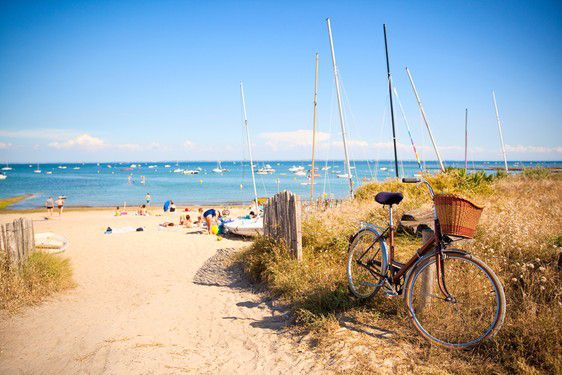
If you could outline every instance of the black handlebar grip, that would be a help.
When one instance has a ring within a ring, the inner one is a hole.
[[[418,183],[422,181],[418,178],[414,178],[416,177],[412,178],[402,178],[402,182],[405,183]]]

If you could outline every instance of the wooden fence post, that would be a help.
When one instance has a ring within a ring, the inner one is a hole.
[[[5,253],[10,267],[19,266],[26,260],[35,249],[34,230],[32,220],[24,218],[19,218],[11,222],[0,226],[0,252]]]
[[[284,243],[285,245],[298,260],[302,260],[302,230],[301,215],[302,205],[301,198],[293,193],[286,191],[278,193],[268,200],[264,207],[264,235]]]

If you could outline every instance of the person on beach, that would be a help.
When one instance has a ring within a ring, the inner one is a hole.
[[[173,201],[170,201],[170,206],[169,211],[172,213],[176,211],[176,207]]]
[[[59,196],[56,202],[56,203],[58,210],[59,216],[61,216],[63,211],[64,203],[64,198],[61,196]]]
[[[190,215],[181,215],[180,218],[180,225],[184,226],[186,228],[192,228],[194,223],[193,222]]]
[[[220,211],[211,208],[207,210],[203,213],[203,217],[207,225],[207,228],[208,234],[212,234],[212,229],[213,223],[217,225],[217,219],[221,217]]]
[[[145,197],[146,202],[146,206],[149,206],[150,208],[151,197],[150,193],[147,193]]]
[[[198,214],[197,221],[194,222],[194,224],[199,225],[197,226],[202,227],[203,221],[203,208],[199,208],[198,210]]]
[[[147,216],[147,212],[146,205],[144,204],[140,206],[138,213],[138,215],[143,216]]]
[[[51,216],[53,215],[54,201],[52,197],[49,197],[46,202],[46,208],[48,212],[50,215]]]
[[[120,216],[121,214],[121,210],[119,206],[117,206],[115,212],[114,211],[114,216]]]

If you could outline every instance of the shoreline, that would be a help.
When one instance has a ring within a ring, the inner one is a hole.
[[[183,212],[184,208],[196,209],[200,207],[204,208],[211,208],[218,206],[225,208],[236,208],[243,209],[251,206],[251,202],[246,203],[242,202],[228,202],[226,203],[193,204],[181,204],[183,203],[176,204],[177,210],[176,212]],[[114,211],[117,206],[82,206],[78,205],[76,206],[64,206],[63,214],[66,212],[76,212],[99,211]],[[13,214],[21,213],[22,214],[47,212],[45,207],[23,208],[11,208],[8,206],[0,210],[0,215]],[[147,211],[162,210],[162,204],[147,206]],[[136,210],[140,207],[136,205],[126,206],[128,207],[119,206],[122,211]],[[53,211],[56,212],[56,207]]]

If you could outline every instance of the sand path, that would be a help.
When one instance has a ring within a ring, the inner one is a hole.
[[[300,373],[320,372],[311,353],[295,349],[295,343],[279,330],[287,323],[285,315],[255,294],[242,288],[194,284],[195,274],[219,248],[239,248],[247,243],[230,240],[217,241],[215,237],[174,231],[159,231],[156,224],[164,220],[160,217],[113,217],[109,211],[68,212],[60,219],[35,222],[36,232],[51,231],[67,236],[71,244],[65,255],[71,259],[77,287],[34,307],[28,308],[13,317],[0,316],[0,373],[108,373],[112,374],[135,373]],[[103,230],[108,227],[145,226],[146,232],[104,235]],[[0,221],[6,222],[12,215],[1,215]],[[38,220],[44,215],[28,214]]]

